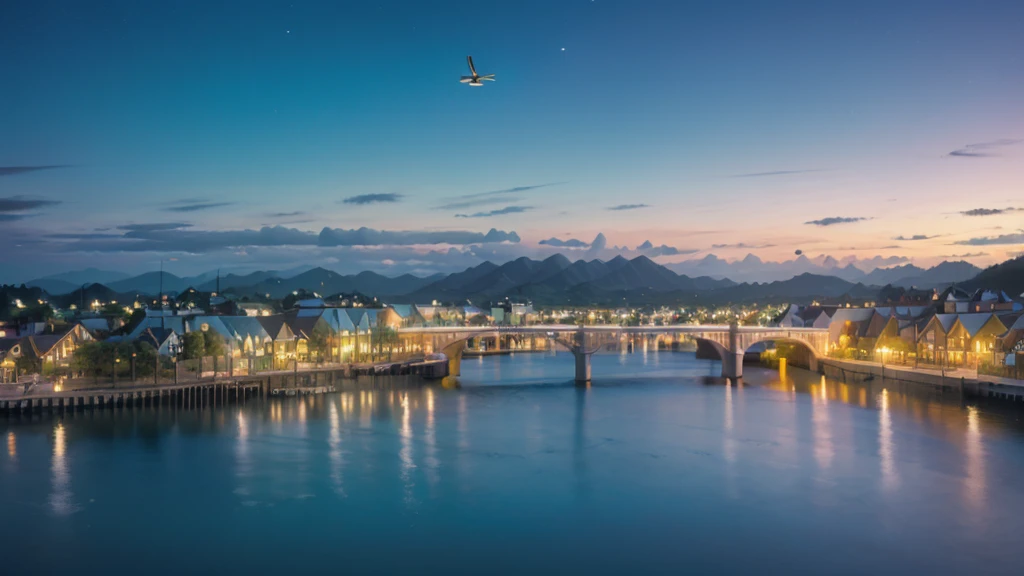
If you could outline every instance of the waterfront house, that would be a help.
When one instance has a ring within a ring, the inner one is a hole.
[[[920,332],[918,338],[918,357],[922,360],[950,366],[975,366],[979,361],[992,362],[996,351],[996,340],[1008,330],[996,315],[989,313],[968,313],[966,314],[936,314]]]
[[[254,317],[234,315],[236,316],[196,316],[189,318],[186,324],[188,331],[216,332],[223,337],[228,348],[228,353],[234,357],[241,357],[262,356],[273,353],[273,338],[260,321]]]
[[[54,334],[36,334],[24,337],[19,345],[19,355],[30,359],[35,363],[36,368],[44,372],[69,366],[73,357],[75,349],[83,343],[94,339],[90,333],[80,324],[76,324],[63,332]]]
[[[949,346],[951,353],[957,350],[963,350],[963,359],[959,362],[964,365],[975,366],[980,362],[995,363],[996,343],[1000,336],[1006,333],[1007,328],[996,315],[989,313],[958,314],[958,321],[948,336]]]
[[[272,315],[255,317],[271,339],[269,351],[274,356],[274,368],[279,369],[285,369],[296,357],[297,337],[291,329],[286,320],[284,314],[276,314]]]
[[[340,362],[354,362],[360,343],[359,339],[361,334],[369,334],[369,325],[368,318],[364,315],[355,314],[351,315],[345,309],[335,308],[328,308],[323,311],[323,317],[330,327],[332,334],[330,345],[330,358]]]
[[[284,314],[287,324],[297,338],[296,343],[296,354],[300,361],[308,362],[329,360],[331,356],[331,340],[335,337],[335,332],[325,317],[325,308],[321,307],[301,307],[290,311]]]
[[[947,364],[947,335],[956,323],[957,315],[952,313],[950,314],[942,313],[931,316],[922,328],[918,329],[917,342],[917,355],[919,360],[941,364]]]

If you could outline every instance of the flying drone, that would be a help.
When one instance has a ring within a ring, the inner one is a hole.
[[[494,74],[480,75],[476,72],[472,57],[471,56],[467,56],[468,65],[472,75],[470,76],[462,76],[460,80],[461,83],[467,83],[471,86],[483,86],[483,80],[494,81],[495,79]]]

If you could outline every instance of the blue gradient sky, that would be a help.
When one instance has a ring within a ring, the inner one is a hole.
[[[368,268],[389,272],[451,270],[481,261],[551,253],[538,242],[552,237],[590,242],[602,232],[608,245],[576,249],[582,255],[636,254],[644,240],[676,249],[658,261],[673,262],[708,254],[737,259],[750,252],[771,260],[791,259],[795,249],[842,258],[897,257],[925,265],[959,254],[982,266],[1024,250],[1024,210],[1024,187],[1024,2],[642,2],[577,0],[502,2],[292,2],[9,2],[0,21],[0,167],[64,165],[68,167],[0,174],[0,222],[9,245],[0,255],[1,282],[90,265],[132,271],[154,268],[161,257],[176,256],[180,274],[215,268],[281,268],[312,262],[344,271]],[[520,242],[416,243],[325,243],[320,230],[365,228],[387,231],[514,231]],[[481,73],[495,73],[498,81],[478,89],[457,83],[470,53]],[[156,223],[189,224],[153,235],[116,227]],[[345,197],[391,194],[397,202],[343,203]],[[253,242],[238,231],[277,226]],[[835,217],[859,220],[823,226],[806,223]],[[1002,211],[981,217],[962,214],[977,208]]]

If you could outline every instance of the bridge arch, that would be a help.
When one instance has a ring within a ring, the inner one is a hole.
[[[765,337],[752,340],[748,343],[744,343],[744,355],[752,347],[758,344],[770,342],[775,344],[784,343],[793,345],[806,355],[806,366],[810,371],[815,372],[818,370],[818,363],[821,357],[818,351],[808,342],[799,338],[785,337]],[[797,360],[803,360],[802,357]]]

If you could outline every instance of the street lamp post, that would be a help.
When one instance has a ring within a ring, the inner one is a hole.
[[[116,388],[117,380],[117,369],[119,362],[120,364],[120,359],[117,355],[116,348],[114,352],[114,357],[112,367],[112,384],[114,388]]]
[[[132,383],[136,383],[136,352],[133,351],[131,355],[131,379]]]

